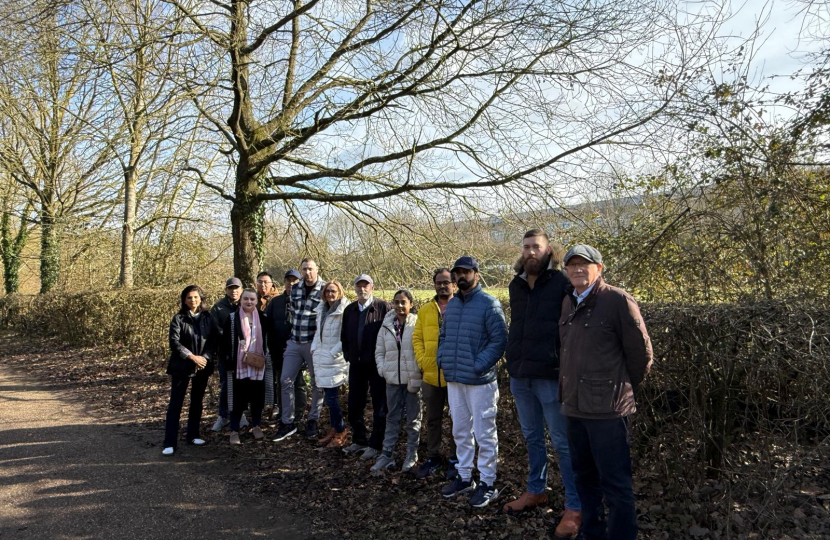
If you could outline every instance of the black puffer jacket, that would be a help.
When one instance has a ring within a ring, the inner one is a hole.
[[[569,281],[557,264],[550,262],[545,272],[538,276],[532,290],[523,275],[524,270],[520,269],[509,286],[511,317],[506,352],[507,368],[510,376],[521,378],[558,379],[560,362],[559,356],[560,350],[559,320],[561,313],[562,300],[565,296]]]
[[[290,337],[291,329],[287,315],[287,305],[288,295],[284,293],[272,298],[265,309],[262,313],[264,317],[263,324],[268,334],[268,344],[274,366],[277,371],[281,371],[283,362],[283,355],[287,342]]]
[[[182,376],[186,376],[195,372],[196,364],[188,358],[185,348],[195,355],[204,356],[208,361],[204,371],[207,376],[213,373],[219,338],[219,331],[214,318],[209,311],[203,311],[195,318],[190,312],[186,311],[175,314],[171,321],[169,331],[169,344],[171,351],[167,369],[167,374]]]

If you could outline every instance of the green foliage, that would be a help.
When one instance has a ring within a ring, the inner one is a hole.
[[[57,284],[60,277],[61,266],[60,262],[61,254],[60,247],[61,243],[60,232],[52,216],[47,216],[45,212],[42,212],[41,229],[41,254],[40,261],[41,293],[46,293],[52,290]]]
[[[22,260],[21,253],[26,243],[29,233],[25,218],[29,210],[29,205],[27,204],[23,212],[18,231],[16,235],[12,239],[11,222],[11,213],[4,208],[0,222],[0,255],[2,261],[4,276],[4,285],[6,294],[16,294],[19,290],[19,271]]]

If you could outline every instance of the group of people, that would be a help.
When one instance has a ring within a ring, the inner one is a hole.
[[[515,275],[509,286],[511,317],[509,329],[500,302],[481,288],[478,262],[470,256],[460,257],[451,268],[438,268],[432,276],[436,295],[415,313],[413,296],[406,288],[395,292],[391,304],[374,296],[374,280],[365,273],[353,280],[356,301],[350,303],[340,282],[321,280],[315,260],[304,258],[299,272],[290,269],[284,276],[282,294],[275,295],[273,277],[265,271],[257,276],[257,289],[246,289],[237,277],[227,280],[225,297],[208,310],[201,288],[191,284],[181,293],[181,308],[170,324],[171,399],[168,409],[163,455],[175,454],[181,410],[188,384],[192,385],[186,439],[189,444],[206,444],[199,434],[203,396],[214,366],[218,366],[221,390],[215,432],[229,426],[229,444],[240,445],[240,429],[247,424],[254,439],[263,439],[262,418],[266,403],[280,416],[275,443],[295,436],[308,399],[303,370],[309,370],[312,401],[301,433],[307,438],[371,463],[371,472],[397,468],[396,449],[402,421],[407,439],[401,469],[423,479],[444,469],[448,482],[440,490],[445,499],[468,493],[471,506],[484,507],[498,497],[497,480],[498,444],[497,420],[499,393],[496,364],[504,356],[530,466],[526,492],[503,506],[504,512],[515,513],[548,504],[546,428],[557,454],[566,507],[553,535],[557,538],[614,539],[636,539],[637,530],[628,435],[628,416],[635,411],[634,393],[652,365],[652,348],[637,302],[629,294],[602,281],[602,253],[587,244],[575,245],[562,257],[543,230],[533,229],[525,233]],[[441,456],[442,426],[447,404],[452,425],[448,457]],[[427,459],[418,463],[422,413],[426,417]],[[368,397],[372,399],[372,431],[366,430],[365,413]],[[320,410],[328,406],[330,426],[320,430]],[[344,385],[347,393],[347,426],[339,398]],[[474,463],[480,476],[477,483],[473,476]]]

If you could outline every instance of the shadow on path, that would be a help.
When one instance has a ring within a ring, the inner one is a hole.
[[[180,445],[175,457],[163,458],[157,443],[161,433],[138,423],[116,424],[100,420],[64,390],[30,381],[22,372],[0,364],[0,538],[60,539],[105,538],[134,539],[180,539],[275,537],[285,539],[311,538],[310,525],[271,504],[253,492],[253,482],[246,483],[244,477],[235,474],[235,465],[219,458],[214,448]]]

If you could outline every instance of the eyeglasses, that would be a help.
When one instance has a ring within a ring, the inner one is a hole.
[[[450,286],[452,282],[450,281],[438,281],[434,283],[436,284],[434,285],[441,287]]]
[[[570,263],[566,265],[566,268],[574,270],[578,269],[580,270],[584,270],[588,268],[591,264],[595,264],[596,263],[588,262],[579,263],[573,262],[575,263]]]
[[[273,282],[269,280],[258,280],[257,283],[260,284],[272,284]]]

